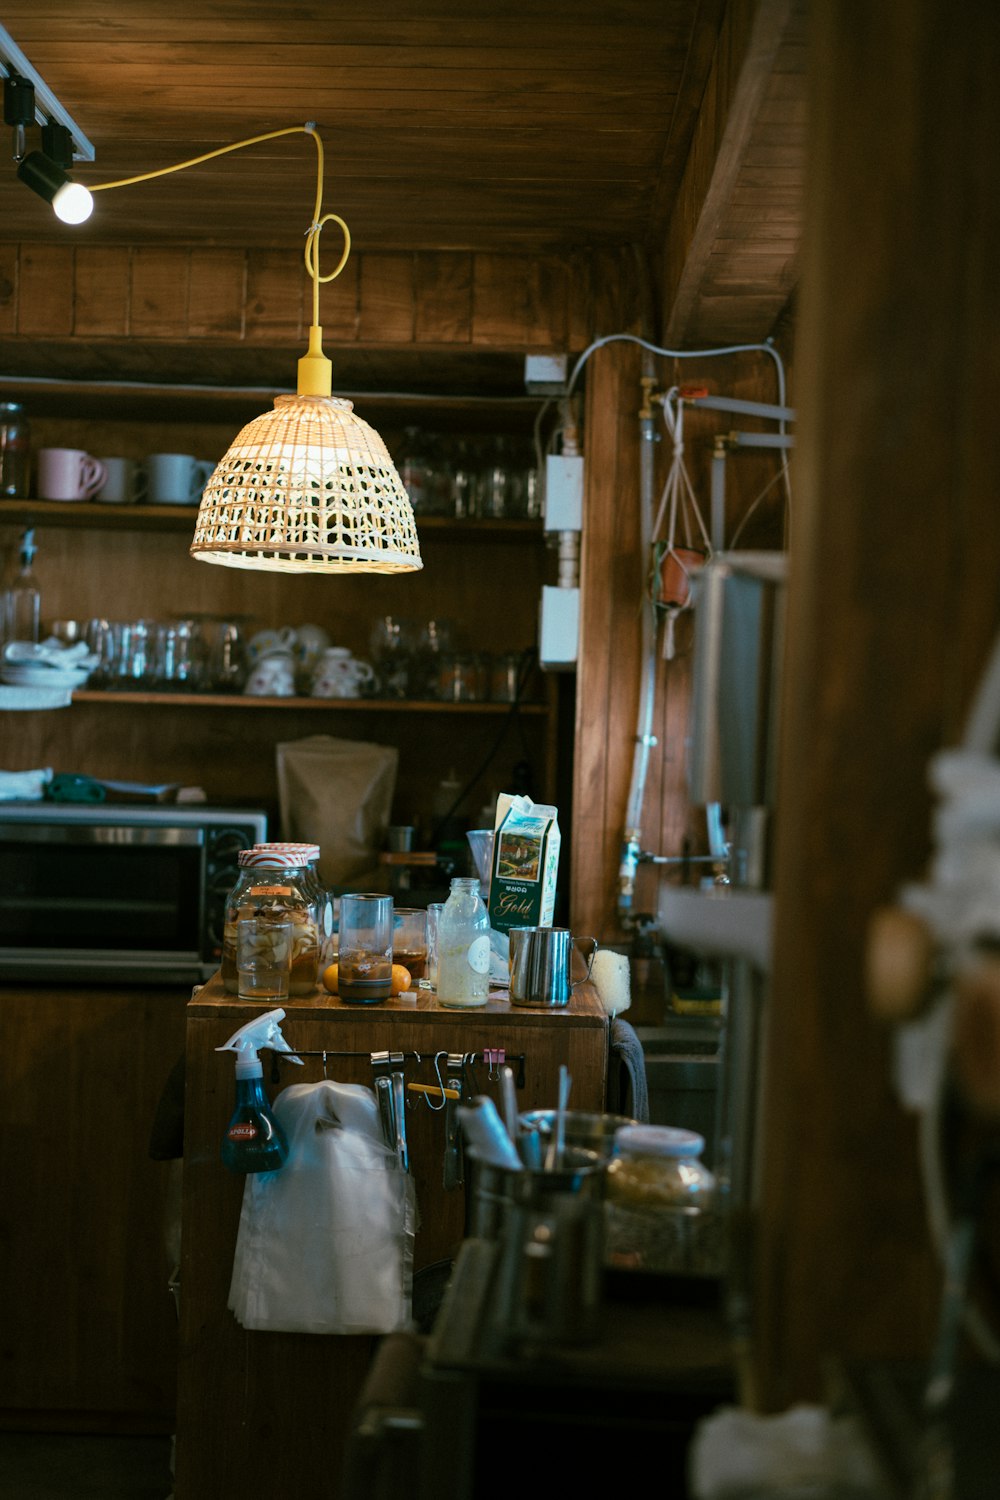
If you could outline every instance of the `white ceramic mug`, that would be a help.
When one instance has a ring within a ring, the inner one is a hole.
[[[252,669],[243,690],[248,695],[270,697],[290,697],[295,695],[296,687],[294,657],[290,651],[272,653],[258,660]]]
[[[134,459],[120,457],[107,457],[102,460],[106,473],[105,480],[94,496],[97,501],[105,503],[132,503],[143,499],[147,491],[147,479],[144,471]]]
[[[106,471],[102,462],[83,451],[65,448],[41,448],[37,456],[37,486],[39,499],[62,501],[82,501],[91,498],[105,481]]]
[[[313,696],[324,698],[356,698],[360,696],[363,688],[373,686],[375,679],[374,671],[368,663],[354,658],[348,648],[341,647],[325,650],[317,663],[311,691]]]
[[[215,467],[212,462],[198,460],[193,455],[168,453],[156,453],[148,456],[146,462],[150,503],[192,505],[198,503],[202,492]]]

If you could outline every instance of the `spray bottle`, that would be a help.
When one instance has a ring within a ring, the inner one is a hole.
[[[244,1025],[217,1051],[233,1051],[236,1055],[236,1105],[222,1142],[221,1155],[224,1165],[234,1173],[243,1174],[274,1171],[283,1166],[288,1154],[288,1144],[284,1132],[272,1113],[263,1085],[263,1069],[257,1052],[265,1047],[286,1053],[291,1061],[301,1065],[303,1060],[295,1055],[282,1036],[279,1024],[286,1012],[280,1008],[269,1011]]]

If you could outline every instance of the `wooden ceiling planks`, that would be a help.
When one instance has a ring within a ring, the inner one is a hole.
[[[784,7],[789,18],[756,79],[757,105],[729,162],[730,182],[696,264],[685,336],[702,336],[735,297],[751,298],[740,319],[759,325],[785,305],[794,280],[799,231],[804,128],[803,0],[567,0],[469,4],[467,0],[363,0],[285,4],[277,12],[270,0],[135,0],[113,8],[91,0],[6,0],[2,24],[97,147],[96,162],[75,169],[80,181],[105,182],[176,162],[247,136],[314,118],[326,143],[325,208],[344,215],[359,252],[454,251],[530,255],[642,247],[658,267],[667,237],[691,216],[681,191],[701,113],[719,104],[705,89],[711,72],[732,72],[741,57],[719,52],[719,37]],[[10,175],[0,178],[0,236],[7,241],[149,246],[192,245],[284,250],[309,221],[315,179],[312,146],[290,135],[100,199],[91,222],[72,231],[54,225],[48,208]],[[717,119],[710,128],[712,162],[718,154]]]

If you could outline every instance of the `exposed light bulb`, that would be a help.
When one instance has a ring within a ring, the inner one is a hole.
[[[57,190],[52,200],[52,206],[58,218],[65,223],[73,225],[82,223],[89,219],[93,209],[93,197],[89,190],[80,183],[68,181]]]

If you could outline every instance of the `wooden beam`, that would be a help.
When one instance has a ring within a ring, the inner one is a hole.
[[[1000,621],[996,576],[1000,529],[996,492],[1000,438],[994,410],[1000,375],[1000,319],[995,270],[1000,251],[1000,100],[994,83],[1000,54],[1000,8],[967,6],[957,27],[952,0],[839,1],[813,7],[808,186],[797,375],[796,511],[793,518],[786,681],[778,783],[773,977],[767,1016],[754,1323],[760,1393],[771,1411],[822,1396],[828,1362],[930,1361],[943,1273],[930,1248],[915,1117],[903,1111],[893,1088],[892,1038],[865,1005],[864,950],[870,914],[908,882],[926,880],[931,836],[928,760],[957,741]]]
[[[686,168],[671,221],[664,262],[664,342],[673,348],[682,346],[696,306],[725,213],[734,193],[752,132],[793,8],[793,0],[735,0],[724,20]]]

